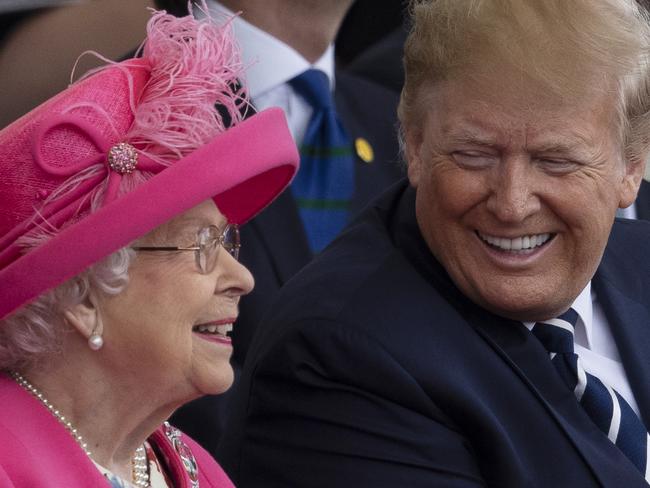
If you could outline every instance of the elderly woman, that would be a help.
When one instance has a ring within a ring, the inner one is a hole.
[[[297,155],[281,112],[272,110],[242,120],[241,67],[227,26],[216,26],[211,19],[175,18],[162,12],[151,18],[142,58],[117,63],[94,72],[0,132],[0,450],[0,487],[88,487],[103,486],[202,487],[233,486],[223,472],[198,445],[165,422],[174,409],[197,396],[224,392],[232,383],[230,331],[237,317],[239,298],[253,289],[253,277],[237,260],[240,248],[238,227],[267,205],[288,184],[297,167]]]

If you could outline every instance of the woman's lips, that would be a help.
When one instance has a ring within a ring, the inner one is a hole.
[[[199,324],[193,327],[192,331],[204,340],[217,343],[231,345],[232,339],[227,335],[232,332],[233,327],[234,317],[222,320]]]

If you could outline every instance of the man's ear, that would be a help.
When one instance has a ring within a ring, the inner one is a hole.
[[[620,191],[619,202],[619,208],[625,208],[630,206],[636,199],[640,185],[645,173],[646,161],[648,154],[644,153],[641,155],[633,158],[629,158],[625,163],[625,170]]]
[[[403,136],[403,146],[404,156],[406,159],[409,183],[415,188],[417,188],[421,178],[422,168],[423,164],[422,163],[421,148],[422,144],[422,134],[420,130],[416,129],[412,129],[408,130],[404,129]]]
[[[67,323],[71,325],[86,341],[93,333],[102,335],[102,322],[97,308],[93,299],[89,297],[83,302],[64,310],[63,314]]]

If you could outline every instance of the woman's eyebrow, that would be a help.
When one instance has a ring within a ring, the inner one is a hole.
[[[195,232],[207,226],[213,225],[221,229],[227,224],[227,220],[224,218],[217,221],[208,218],[194,217],[182,217],[170,223],[170,229],[181,233],[185,228]]]

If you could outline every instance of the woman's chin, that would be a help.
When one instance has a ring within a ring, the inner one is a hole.
[[[195,381],[195,386],[200,396],[209,395],[218,395],[226,392],[232,385],[234,381],[234,372],[229,363],[227,366],[220,366],[217,371],[212,371],[207,375]]]

